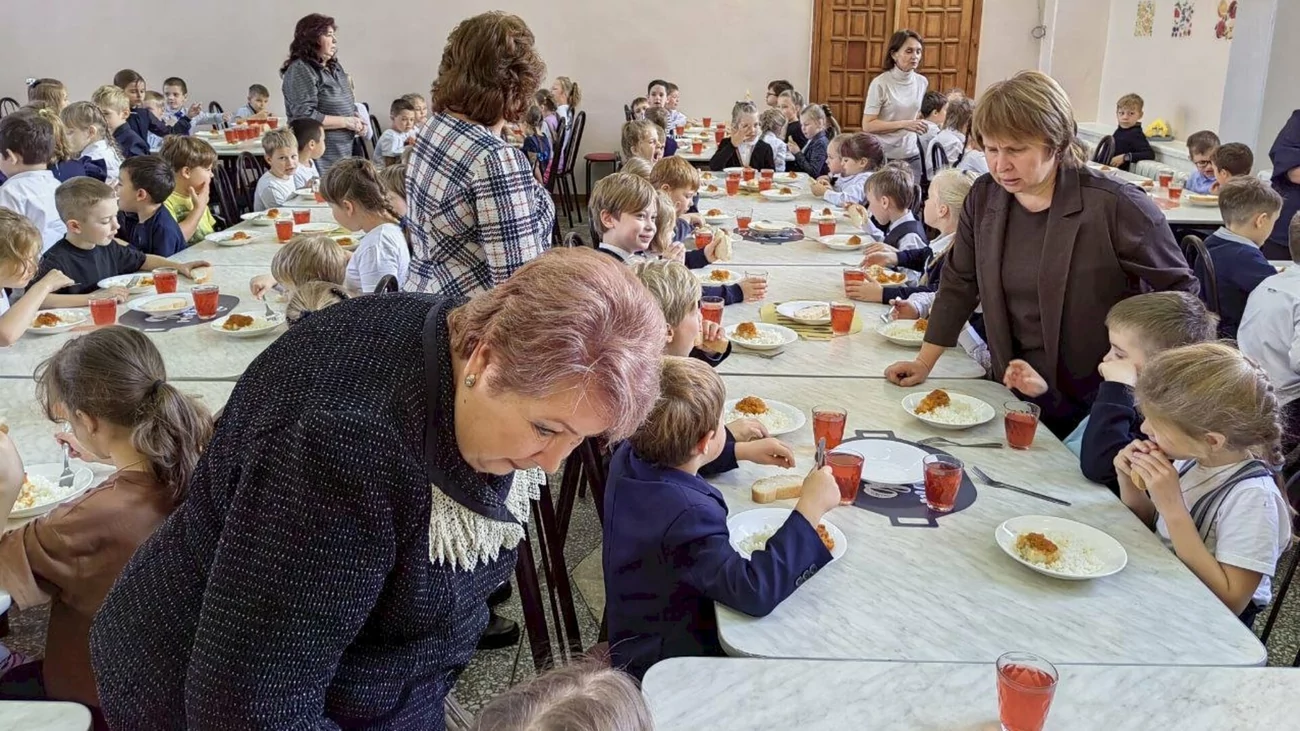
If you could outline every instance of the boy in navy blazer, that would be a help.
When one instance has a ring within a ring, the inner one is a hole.
[[[1277,273],[1261,251],[1276,222],[1283,204],[1282,198],[1266,183],[1251,175],[1232,179],[1220,186],[1218,197],[1224,225],[1203,242],[1214,268],[1214,279],[1217,286],[1217,301],[1212,301],[1208,285],[1209,270],[1199,257],[1193,261],[1193,270],[1201,282],[1200,295],[1207,305],[1220,316],[1219,333],[1222,338],[1235,339],[1250,293],[1265,279]]]
[[[839,493],[828,467],[811,472],[804,481],[802,495],[788,519],[767,542],[766,548],[745,559],[730,545],[725,500],[719,491],[697,475],[699,468],[717,457],[723,447],[725,386],[707,364],[691,358],[664,357],[661,372],[661,396],[644,425],[612,457],[605,499],[603,562],[612,663],[640,679],[655,662],[676,656],[721,656],[714,602],[758,618],[766,615],[832,559],[815,529],[824,514],[839,503]]]

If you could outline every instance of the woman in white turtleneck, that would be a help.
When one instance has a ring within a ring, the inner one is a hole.
[[[878,136],[888,160],[900,160],[909,162],[918,181],[920,177],[920,152],[917,145],[917,135],[926,131],[925,123],[919,117],[922,100],[928,88],[928,79],[916,71],[920,64],[923,48],[922,39],[916,32],[904,29],[893,33],[885,60],[886,70],[870,82],[864,109],[862,129]]]

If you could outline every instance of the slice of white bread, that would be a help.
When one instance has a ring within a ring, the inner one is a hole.
[[[714,250],[715,260],[721,262],[727,262],[731,261],[733,251],[731,237],[727,232],[717,229],[715,232],[715,237],[718,242]]]
[[[751,498],[753,502],[760,504],[766,504],[782,499],[796,499],[801,496],[803,477],[796,475],[777,475],[756,480],[751,489]]]
[[[1140,490],[1146,491],[1146,487],[1143,478],[1135,471],[1130,471],[1130,477],[1131,481],[1136,488]]]

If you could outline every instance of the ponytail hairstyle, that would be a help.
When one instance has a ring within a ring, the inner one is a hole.
[[[395,224],[401,218],[387,201],[384,187],[380,180],[378,171],[369,160],[352,157],[342,159],[331,166],[321,179],[320,193],[326,202],[341,206],[345,200],[350,201],[362,210],[374,213],[382,213],[391,217]]]
[[[1210,432],[1222,434],[1229,449],[1242,450],[1276,468],[1284,463],[1281,445],[1281,410],[1275,390],[1266,373],[1253,361],[1231,346],[1215,342],[1204,342],[1175,348],[1161,352],[1148,361],[1139,376],[1135,392],[1137,403],[1145,417],[1174,427],[1193,439],[1201,440]]]
[[[93,129],[97,131],[100,140],[104,141],[110,149],[115,152],[119,159],[125,158],[120,147],[108,129],[106,121],[101,111],[94,103],[86,101],[77,101],[64,108],[60,115],[62,121],[66,128],[80,130]],[[74,155],[81,155],[81,150],[71,151]]]
[[[26,80],[27,85],[29,102],[42,101],[49,105],[57,113],[66,105],[68,96],[65,85],[60,80],[49,78],[34,78]]]
[[[540,107],[535,104],[531,104],[524,115],[523,122],[525,136],[530,137],[541,135],[544,124],[544,116]]]
[[[121,326],[109,326],[70,340],[36,369],[37,395],[49,420],[63,420],[78,412],[131,430],[131,445],[146,458],[148,469],[172,496],[173,506],[183,502],[192,475],[214,429],[210,413],[202,405],[167,382],[163,359],[149,338],[141,332]]]
[[[556,80],[564,91],[567,97],[571,114],[576,113],[580,107],[582,96],[580,86],[577,82],[566,76],[559,76]]]
[[[290,299],[286,305],[285,314],[287,324],[291,327],[299,323],[308,316],[325,308],[351,298],[342,286],[328,282],[320,281],[310,281],[296,287]]]
[[[820,104],[810,104],[801,112],[801,118],[805,118],[824,125],[824,130],[827,140],[832,139],[841,133],[840,126],[833,116],[829,106]]]
[[[621,131],[621,153],[625,161],[636,156],[632,149],[641,142],[647,134],[655,135],[657,144],[658,133],[656,125],[651,121],[643,119],[624,122]]]
[[[953,130],[969,138],[974,110],[974,102],[964,97],[951,99],[948,103],[946,115],[943,128]]]
[[[558,105],[551,91],[547,89],[538,89],[534,95],[534,100],[539,107],[547,114],[554,114],[558,109]]]

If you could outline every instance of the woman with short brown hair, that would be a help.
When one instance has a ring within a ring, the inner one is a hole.
[[[432,111],[412,150],[407,181],[412,259],[404,289],[466,296],[493,288],[547,248],[554,223],[554,206],[547,192],[534,177],[528,158],[501,137],[505,123],[520,121],[545,73],[545,64],[534,49],[535,37],[520,17],[501,12],[489,12],[462,21],[449,35],[432,92]]]
[[[1063,438],[1087,414],[1101,381],[1096,369],[1110,346],[1104,321],[1111,305],[1143,291],[1199,290],[1164,216],[1141,188],[1091,171],[1083,163],[1072,107],[1063,89],[1049,75],[1027,70],[986,90],[976,106],[973,123],[975,142],[987,155],[990,173],[978,180],[967,197],[931,314],[923,348],[916,360],[890,365],[885,376],[903,386],[923,383],[945,348],[952,347],[977,305],[982,303],[994,377],[1029,396],[1043,408],[1043,423]],[[1046,381],[1045,393],[1021,378],[1024,368],[1008,369],[1014,360],[1026,363]]]

